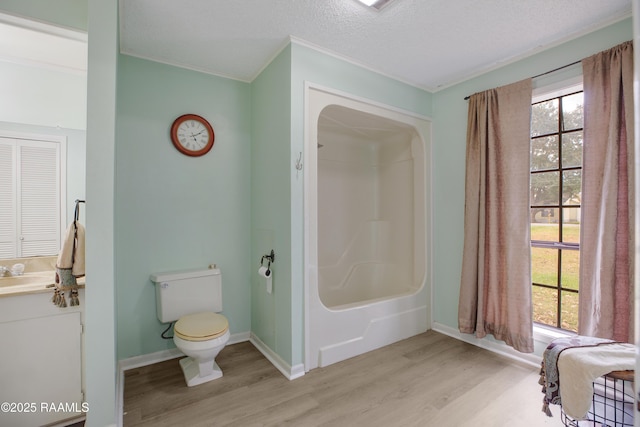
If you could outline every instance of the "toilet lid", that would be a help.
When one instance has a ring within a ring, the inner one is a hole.
[[[204,341],[216,338],[224,334],[228,329],[228,321],[225,316],[211,312],[203,312],[188,315],[181,317],[176,323],[174,327],[174,335],[188,341]]]

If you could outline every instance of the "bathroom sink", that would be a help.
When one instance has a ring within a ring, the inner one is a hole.
[[[45,287],[46,285],[53,284],[55,280],[53,272],[44,272],[42,273],[27,273],[23,275],[19,276],[4,277],[0,277],[0,288],[3,288],[13,286],[21,286],[26,285],[41,286]]]

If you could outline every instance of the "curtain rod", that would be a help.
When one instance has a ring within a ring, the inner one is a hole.
[[[555,72],[574,65],[581,63],[581,60],[579,60],[557,68],[551,70],[531,77],[533,79]],[[464,100],[466,100],[470,99],[470,95],[464,98]]]

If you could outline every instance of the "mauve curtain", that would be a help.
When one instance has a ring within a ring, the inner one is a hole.
[[[529,184],[530,174],[530,121],[532,86],[531,78],[510,85],[472,95],[469,100],[467,136],[465,199],[464,246],[458,315],[460,333],[475,333],[479,339],[489,334],[522,352],[533,352],[533,330],[531,293]]]
[[[584,125],[583,170],[581,208],[581,233],[579,307],[579,334],[623,341],[633,342],[633,298],[634,196],[633,53],[633,42],[626,42],[611,49],[597,54],[583,60],[584,94]]]

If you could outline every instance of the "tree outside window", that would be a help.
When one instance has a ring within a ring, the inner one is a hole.
[[[530,182],[532,290],[535,322],[576,332],[578,325],[580,207],[582,168],[583,120],[583,92],[580,91],[534,103],[532,107],[531,138],[531,178]]]

